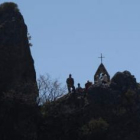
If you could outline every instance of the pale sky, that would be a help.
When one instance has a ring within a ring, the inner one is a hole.
[[[140,13],[140,0],[10,0],[13,2],[17,3],[22,14],[25,20],[26,25],[28,26],[28,30],[32,38],[31,43],[34,45],[31,48],[32,55],[35,62],[35,66],[37,77],[42,74],[48,73],[54,78],[59,78],[62,83],[65,84],[66,79],[70,73],[71,73],[75,80],[75,86],[79,81],[83,87],[87,80],[93,81],[93,77],[100,63],[99,57],[101,53],[105,56],[103,63],[108,71],[111,77],[117,72],[127,70],[131,72],[136,77],[138,82],[140,82]],[[6,1],[0,0],[1,4]]]

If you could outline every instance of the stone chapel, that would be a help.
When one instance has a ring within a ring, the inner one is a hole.
[[[101,74],[106,74],[107,76],[107,80],[109,84],[110,80],[110,76],[102,62],[102,60],[104,57],[102,55],[101,53],[101,57],[98,58],[101,58],[101,63],[98,68],[94,76],[94,83],[96,83],[97,79],[98,77],[99,79],[99,76],[103,75]]]

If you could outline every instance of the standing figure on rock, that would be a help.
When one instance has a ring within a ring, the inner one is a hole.
[[[76,89],[76,93],[82,93],[83,91],[83,90],[80,85],[80,83],[78,83],[78,87]]]
[[[71,74],[69,74],[69,79],[68,77],[66,81],[67,85],[69,94],[70,93],[73,91],[74,92],[75,92],[74,81],[74,79],[73,79]],[[71,89],[72,87],[72,91]]]
[[[92,82],[87,81],[87,83],[85,85],[85,91],[87,94],[88,89],[92,84]]]

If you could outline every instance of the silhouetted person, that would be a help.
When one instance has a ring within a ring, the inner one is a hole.
[[[78,83],[78,87],[76,89],[76,93],[82,93],[83,91],[83,90],[80,85],[80,83]]]
[[[88,89],[92,84],[92,82],[87,81],[87,83],[85,85],[85,91],[87,94]]]
[[[69,94],[70,92],[71,94],[71,89],[72,87],[72,92],[75,92],[74,81],[74,80],[71,75],[72,74],[69,74],[69,78],[67,78],[66,82],[67,84]]]

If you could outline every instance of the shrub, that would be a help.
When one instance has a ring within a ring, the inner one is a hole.
[[[109,125],[106,121],[101,118],[98,119],[96,120],[97,119],[92,119],[89,123],[85,125],[81,128],[82,136],[88,139],[100,138],[98,137],[102,136],[104,137],[104,133],[105,135],[108,129]]]
[[[124,100],[125,98],[124,102],[125,100],[125,105],[131,105],[135,104],[136,94],[134,91],[130,90],[129,90],[124,94],[125,96]]]

